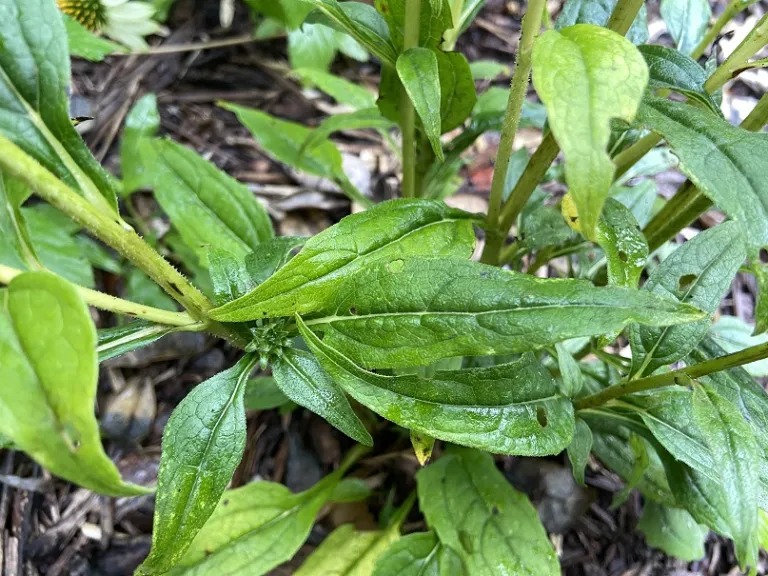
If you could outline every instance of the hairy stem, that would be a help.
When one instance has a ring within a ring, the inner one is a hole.
[[[75,285],[78,292],[86,303],[99,309],[143,319],[160,324],[171,326],[187,327],[200,324],[188,314],[184,312],[172,312],[128,301],[94,290]],[[17,276],[24,273],[23,271],[2,265],[0,265],[0,284],[9,284]]]
[[[521,37],[517,53],[517,59],[506,109],[490,192],[489,207],[486,220],[487,228],[486,244],[480,261],[495,265],[499,263],[499,255],[504,236],[499,228],[499,221],[506,178],[513,146],[518,127],[524,100],[527,92],[532,62],[532,52],[535,39],[539,32],[546,0],[529,0],[527,11],[523,19]]]
[[[711,93],[716,91],[743,69],[752,57],[768,43],[768,14],[765,14],[758,22],[755,26],[741,43],[705,83],[705,90]]]
[[[731,0],[722,13],[705,35],[701,41],[691,53],[690,56],[696,60],[702,56],[709,44],[715,40],[726,24],[747,7],[751,4],[742,0]]]
[[[406,198],[416,197],[416,160],[415,137],[415,110],[407,93],[403,88],[402,93],[401,130],[402,130],[403,169],[402,196]],[[403,51],[419,46],[421,0],[406,0],[405,25],[403,44]]]
[[[620,0],[611,14],[607,27],[611,30],[623,36],[628,32],[639,11],[644,4],[644,0]]]
[[[6,137],[0,135],[0,168],[26,184],[32,191],[75,221],[97,238],[113,248],[146,273],[173,298],[180,303],[194,320],[205,320],[205,314],[212,306],[209,300],[180,273],[132,230],[121,226],[112,216],[101,213],[91,204],[37,162]],[[209,321],[208,329],[240,346],[244,344],[241,338],[221,324]]]
[[[597,407],[622,396],[676,384],[686,386],[692,380],[716,372],[725,370],[768,358],[768,343],[763,343],[737,352],[677,370],[635,380],[627,381],[607,388],[598,393],[586,397],[575,402],[574,407],[579,410]]]

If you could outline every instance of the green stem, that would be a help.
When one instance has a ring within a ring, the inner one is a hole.
[[[486,244],[480,261],[497,266],[504,236],[499,228],[499,221],[507,173],[514,142],[520,120],[523,103],[527,92],[532,62],[532,52],[535,39],[541,28],[541,23],[546,0],[530,0],[522,24],[521,37],[517,53],[517,59],[504,119],[492,182],[487,216],[486,220],[487,228]]]
[[[143,319],[168,326],[186,327],[198,324],[190,315],[184,312],[174,312],[151,307],[117,298],[101,292],[75,285],[78,292],[86,303],[99,309]],[[25,272],[2,265],[0,265],[0,284],[9,284],[17,276]]]
[[[607,28],[623,36],[628,32],[640,9],[644,5],[644,0],[620,0],[613,11],[607,24]]]
[[[662,140],[661,136],[652,132],[641,138],[636,142],[615,156],[614,161],[616,168],[614,179],[617,179],[627,172],[633,166]]]
[[[415,123],[416,117],[413,105],[406,91],[402,88],[402,105],[401,118],[403,161],[402,197],[411,198],[416,197],[416,160],[415,137]],[[406,0],[405,15],[405,26],[403,44],[403,51],[419,46],[420,19],[421,9],[421,0]]]
[[[747,7],[750,3],[743,0],[732,0],[726,7],[723,12],[707,32],[701,41],[691,53],[690,55],[694,60],[698,60],[704,53],[709,44],[716,39],[725,25],[739,13]]]
[[[598,393],[588,396],[577,401],[573,406],[578,410],[598,407],[621,396],[672,385],[678,385],[687,386],[691,380],[716,372],[725,370],[768,358],[768,343],[763,343],[743,350],[681,369],[635,380],[627,381],[607,388]]]
[[[731,79],[748,63],[750,59],[768,43],[768,14],[765,14],[741,43],[705,83],[704,89],[710,93],[712,93],[722,87],[725,83]]]
[[[122,226],[112,217],[97,211],[95,207],[29,156],[15,144],[0,134],[0,168],[23,182],[39,196],[71,218],[96,237],[113,248],[141,269],[171,296],[183,306],[194,320],[204,320],[207,312],[212,306],[209,300],[169,263],[145,242],[132,230]],[[214,333],[240,346],[244,345],[243,339],[222,325],[214,322],[209,322],[209,329]]]

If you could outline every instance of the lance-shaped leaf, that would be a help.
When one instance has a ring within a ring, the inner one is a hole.
[[[662,135],[680,160],[680,168],[693,183],[720,208],[740,224],[753,258],[755,252],[768,244],[768,179],[764,178],[768,154],[768,134],[761,132],[752,132],[731,125],[724,119],[714,115],[708,111],[682,103],[656,98],[646,98],[638,110],[637,121]]]
[[[313,552],[296,572],[293,576],[312,576],[320,574],[337,574],[341,576],[362,576],[371,574],[379,556],[390,544],[399,538],[399,530],[365,531],[356,531],[353,524],[344,524],[332,532]]]
[[[354,111],[349,113],[335,114],[325,119],[317,128],[310,132],[309,136],[302,146],[301,154],[326,141],[332,133],[339,131],[361,129],[367,129],[374,128],[382,130],[387,130],[392,128],[396,125],[391,121],[383,117],[377,107],[372,107]]]
[[[377,260],[410,254],[469,257],[473,251],[475,239],[472,224],[476,217],[465,212],[447,207],[441,202],[422,200],[395,200],[380,204],[364,212],[349,216],[306,242],[302,251],[277,273],[244,297],[212,311],[211,317],[224,321],[241,321],[274,316],[290,316],[296,313],[304,314],[325,309],[336,297],[340,287],[346,279]]]
[[[465,572],[460,557],[450,549],[443,546],[433,531],[409,534],[397,541],[381,554],[374,569],[373,576],[464,576]]]
[[[193,542],[181,562],[171,574],[189,576],[261,576],[292,557],[306,539],[322,506],[330,499],[341,477],[337,472],[327,477],[307,491],[294,494],[283,485],[262,481],[252,483],[241,488],[226,491],[210,518]]]
[[[420,506],[429,526],[436,532],[441,542],[461,557],[468,573],[477,576],[494,576],[500,573],[539,576],[560,575],[560,569],[556,555],[534,508],[525,495],[513,489],[495,465],[490,455],[472,450],[456,448],[416,474]]]
[[[676,50],[657,45],[644,45],[637,47],[649,67],[649,88],[672,90],[680,93],[707,106],[715,113],[721,115],[720,108],[704,87],[708,74],[697,62],[688,56]]]
[[[376,98],[374,93],[368,89],[353,83],[341,77],[320,70],[308,68],[292,69],[292,74],[296,75],[306,84],[313,85],[318,89],[335,99],[338,103],[345,104],[357,110],[376,107]]]
[[[676,43],[678,51],[685,55],[689,54],[693,51],[703,38],[707,29],[712,13],[709,2],[705,0],[660,0],[660,12],[668,31]]]
[[[356,400],[386,418],[402,426],[436,438],[497,453],[537,456],[559,453],[572,439],[574,422],[571,402],[558,394],[554,380],[532,355],[526,355],[521,360],[488,368],[436,372],[432,379],[415,375],[385,376],[367,372],[338,351],[328,346],[306,327],[297,316],[301,334],[327,373]]]
[[[174,410],[163,433],[162,453],[158,475],[158,491],[156,497],[151,554],[137,570],[140,575],[164,574],[178,563],[196,535],[212,514],[242,457],[246,438],[246,426],[243,399],[246,381],[256,359],[251,355],[246,355],[235,366],[198,385]]]
[[[396,67],[401,83],[421,121],[422,128],[435,154],[441,162],[444,158],[442,147],[440,140],[441,130],[441,87],[437,57],[433,51],[427,48],[415,47],[407,50],[398,57]]]
[[[701,386],[695,386],[693,393],[693,414],[717,463],[724,495],[721,512],[728,522],[730,536],[734,541],[737,557],[742,568],[747,566],[756,567],[757,555],[757,543],[755,537],[757,529],[757,500],[758,478],[755,462],[759,459],[758,447],[750,427],[735,407],[712,390]]]
[[[123,483],[117,469],[104,452],[94,411],[98,374],[96,347],[96,332],[87,307],[74,286],[61,278],[45,272],[30,272],[19,275],[12,280],[7,290],[0,292],[0,433],[54,474],[99,493],[111,496],[143,495],[147,490],[139,486]]]
[[[97,350],[99,363],[148,345],[172,331],[172,327],[157,325],[141,320],[137,320],[114,328],[98,329],[98,337]]]
[[[245,263],[250,285],[254,287],[262,283],[290,260],[292,252],[307,241],[307,237],[280,236],[262,243],[250,254],[246,256]]]
[[[566,164],[566,178],[577,207],[582,232],[589,238],[594,238],[594,231],[614,176],[614,165],[606,150],[611,134],[610,122],[615,119],[633,120],[648,80],[648,69],[640,53],[627,39],[607,29],[588,24],[578,24],[559,31],[550,30],[537,39],[533,53],[533,82],[539,96],[547,108],[549,125],[565,156]]]
[[[152,184],[152,172],[146,169],[152,161],[153,148],[150,140],[156,135],[160,125],[160,118],[157,106],[157,100],[155,94],[145,94],[132,108],[126,117],[120,151],[121,171],[123,182],[122,194],[128,194],[143,188],[150,188]]]
[[[236,257],[242,259],[258,245],[273,236],[271,221],[264,208],[246,187],[222,172],[191,150],[169,140],[156,140],[151,143],[156,156],[149,168],[156,198],[188,246],[197,252],[202,262],[207,262],[207,247],[216,247],[229,252]]]
[[[576,24],[594,24],[600,26],[607,26],[611,15],[617,3],[617,0],[567,0],[560,11],[555,26],[558,31]],[[648,41],[649,35],[647,19],[647,7],[642,4],[627,34],[627,38],[635,45],[641,45]]]
[[[630,210],[618,201],[609,197],[606,202],[597,227],[597,242],[605,253],[607,262],[608,280],[610,285],[622,286],[630,288],[636,288],[648,256],[648,246],[647,242]]]
[[[92,155],[70,121],[67,91],[70,87],[70,65],[66,31],[55,0],[0,0],[0,107],[0,132],[98,207],[110,213],[117,213],[116,188],[113,180]]]
[[[648,545],[660,549],[668,554],[686,562],[691,562],[702,559],[705,555],[704,542],[709,530],[696,522],[689,513],[682,509],[668,507],[649,500],[644,503],[642,515],[636,529],[642,532]]]
[[[734,277],[746,256],[743,238],[738,225],[733,222],[728,222],[701,233],[677,249],[654,270],[643,289],[649,292],[674,298],[693,305],[708,313],[714,313],[729,288]],[[630,333],[633,357],[632,373],[651,373],[660,367],[677,361],[689,353],[705,335],[711,323],[708,317],[698,322],[661,328],[642,326],[633,326]]]
[[[560,371],[562,385],[561,389],[564,396],[571,398],[578,396],[582,388],[584,378],[578,363],[565,345],[561,343],[557,343],[555,347],[557,354],[558,367]]]
[[[335,0],[304,0],[316,7],[333,27],[348,34],[383,62],[383,63],[393,67],[397,58],[397,54],[392,42],[387,24],[380,14],[371,6],[360,2],[339,2]],[[313,19],[311,14],[307,21],[323,21],[319,19]]]
[[[273,373],[277,386],[289,399],[321,416],[348,436],[365,445],[372,446],[374,441],[351,407],[343,392],[339,387],[323,369],[317,358],[301,350],[287,349],[273,364]]]
[[[567,449],[567,454],[571,464],[574,477],[579,484],[585,485],[584,477],[585,469],[589,459],[589,455],[592,449],[593,439],[592,433],[587,423],[580,418],[576,418],[574,437]]]
[[[219,306],[238,298],[248,291],[250,280],[244,263],[228,252],[219,248],[211,248],[208,252],[209,269],[214,293],[214,302]]]
[[[404,257],[373,263],[346,282],[326,315],[306,320],[308,326],[324,332],[325,342],[364,366],[378,368],[428,365],[442,358],[466,355],[479,356],[530,351],[580,336],[594,336],[621,330],[627,323],[638,322],[657,326],[699,320],[703,314],[692,307],[646,292],[617,287],[598,288],[585,281],[541,279],[466,260]]]
[[[437,58],[439,75],[441,102],[440,106],[441,124],[441,133],[446,133],[462,125],[472,112],[477,101],[475,85],[467,59],[463,54],[456,52],[443,52],[438,50],[434,52]]]

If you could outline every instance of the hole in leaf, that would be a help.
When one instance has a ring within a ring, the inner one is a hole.
[[[680,277],[678,284],[678,288],[681,293],[687,292],[692,286],[697,279],[697,275],[693,274],[688,274]]]
[[[357,309],[355,306],[351,306],[349,309],[349,313],[352,315],[357,315],[358,310]]]
[[[768,264],[768,248],[761,248],[759,252],[759,259],[762,264]]]
[[[548,417],[546,409],[542,407],[537,407],[536,412],[536,417],[538,422],[542,427],[546,427],[548,423]]]
[[[628,259],[628,258],[627,254],[623,251],[619,251],[618,254],[619,259],[623,262],[626,263]]]
[[[391,273],[401,273],[404,268],[404,261],[401,259],[397,259],[390,262],[386,265],[387,270]]]

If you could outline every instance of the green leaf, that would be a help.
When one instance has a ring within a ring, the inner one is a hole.
[[[569,400],[558,395],[554,379],[530,354],[518,361],[487,368],[446,371],[437,371],[431,379],[416,375],[384,376],[365,371],[347,357],[327,345],[308,329],[297,316],[300,332],[326,372],[347,392],[359,402],[396,424],[435,438],[498,453],[538,456],[558,453],[571,442],[574,424],[572,406]]]
[[[495,80],[497,77],[503,75],[508,77],[511,73],[509,66],[492,60],[479,60],[468,63],[473,80]]]
[[[290,559],[301,546],[309,534],[319,511],[330,498],[341,477],[338,472],[327,477],[307,491],[294,494],[280,484],[258,481],[237,489],[226,491],[213,513],[193,542],[178,568],[171,573],[175,575],[194,576],[261,576],[280,564]]]
[[[247,410],[267,410],[277,408],[290,402],[290,400],[279,388],[274,378],[265,376],[249,379],[246,384],[244,398],[244,405]]]
[[[98,330],[98,362],[100,363],[150,344],[172,331],[171,327],[155,325],[142,320],[137,320],[117,327]]]
[[[342,480],[335,488],[331,498],[333,503],[340,503],[359,502],[368,498],[372,495],[372,491],[368,486],[365,481],[359,478],[351,477]]]
[[[326,309],[336,298],[345,280],[374,262],[400,255],[415,254],[469,257],[474,249],[475,239],[472,224],[476,217],[463,211],[449,208],[441,202],[422,200],[395,200],[379,204],[364,212],[349,216],[307,241],[300,253],[276,273],[243,298],[209,312],[212,318],[230,322],[277,316],[291,316],[295,313],[305,314]]]
[[[440,161],[444,160],[442,145],[440,141],[441,129],[441,86],[439,73],[438,60],[435,52],[426,48],[416,47],[407,50],[398,57],[396,67],[399,78],[416,112],[421,120],[421,124],[425,134],[429,141],[435,154]]]
[[[605,253],[607,261],[608,281],[610,285],[637,288],[641,274],[646,264],[648,253],[648,244],[638,224],[630,210],[618,201],[612,198],[607,198],[597,228],[597,242]]]
[[[634,463],[624,487],[618,492],[614,494],[611,504],[611,508],[615,509],[624,503],[628,497],[630,493],[639,483],[643,479],[644,475],[650,464],[650,460],[644,440],[636,434],[632,433],[629,438],[629,445],[634,457]]]
[[[290,260],[292,251],[306,243],[307,237],[282,236],[267,240],[255,248],[253,252],[247,255],[245,259],[245,265],[249,280],[249,286],[257,286],[265,281]]]
[[[65,14],[61,14],[63,19],[67,35],[70,55],[75,57],[79,57],[94,62],[101,62],[107,56],[115,53],[124,52],[124,48],[120,45],[100,37],[91,32],[80,24],[78,21]]]
[[[676,43],[678,51],[685,55],[690,54],[702,40],[706,32],[712,13],[708,0],[661,0],[660,7],[660,12],[668,31]]]
[[[178,307],[175,301],[163,291],[163,289],[141,270],[137,268],[131,267],[125,275],[125,286],[122,294],[126,299],[136,303],[171,311],[176,311]]]
[[[318,176],[338,180],[346,178],[343,171],[341,155],[333,143],[327,141],[308,150],[303,150],[304,143],[312,136],[312,130],[300,124],[279,119],[260,111],[243,107],[228,103],[221,103],[223,108],[236,114],[240,122],[244,124],[267,154],[278,161],[297,169]]]
[[[643,289],[652,293],[668,296],[693,305],[709,314],[714,313],[728,290],[735,275],[746,256],[744,244],[738,225],[732,222],[728,222],[707,230],[680,246],[654,270]],[[662,328],[633,326],[630,331],[633,359],[632,374],[652,373],[659,367],[673,363],[687,355],[706,334],[712,322],[708,317],[698,322]]]
[[[680,168],[691,180],[701,192],[741,225],[747,240],[750,258],[756,260],[755,252],[768,244],[768,180],[764,178],[765,160],[768,155],[768,133],[752,132],[731,125],[724,119],[714,115],[710,112],[686,104],[655,98],[646,98],[638,110],[637,121],[662,135],[680,159]]]
[[[0,263],[18,269],[25,269],[39,261],[34,249],[24,217],[20,209],[21,205],[28,195],[28,190],[25,185],[18,180],[0,172]]]
[[[500,130],[506,110],[510,89],[493,86],[482,93],[478,98],[473,111],[473,128],[482,127],[480,133],[487,131],[498,125]],[[542,104],[534,103],[527,99],[523,101],[519,128],[536,128],[543,129],[546,121],[546,110]]]
[[[594,238],[594,231],[614,176],[614,165],[606,150],[611,134],[611,122],[617,118],[632,122],[648,81],[648,69],[641,55],[630,42],[612,31],[589,24],[576,24],[559,32],[551,30],[540,36],[534,45],[533,58],[533,82],[539,96],[546,107],[551,130],[564,153],[566,162],[565,171],[567,180],[579,214],[581,230],[589,239]]]
[[[644,45],[638,47],[649,68],[649,89],[659,89],[674,90],[708,107],[717,114],[722,115],[721,109],[704,87],[708,76],[707,72],[693,59],[679,51],[662,46],[654,45]],[[703,4],[708,5],[705,0]]]
[[[696,522],[686,510],[668,507],[649,500],[644,503],[642,515],[637,526],[638,530],[643,533],[647,544],[652,547],[661,549],[665,553],[686,562],[694,562],[705,557],[704,542],[709,530]]]
[[[179,562],[197,534],[214,511],[242,457],[246,439],[246,427],[243,397],[246,381],[255,363],[253,355],[246,355],[233,367],[216,375],[193,389],[174,410],[164,430],[153,525],[152,549],[149,556],[138,569],[138,574],[148,575],[166,573]]]
[[[535,350],[572,338],[610,333],[634,322],[658,326],[701,320],[702,313],[687,305],[645,292],[616,287],[598,288],[585,281],[542,279],[470,261],[448,258],[395,257],[368,265],[342,286],[333,305],[324,316],[308,319],[306,324],[325,333],[325,342],[365,367],[385,368],[428,365],[444,357],[493,355]]]
[[[640,182],[632,187],[618,186],[613,185],[611,194],[612,198],[620,202],[628,208],[634,217],[639,226],[644,227],[650,220],[658,194],[658,188],[656,184],[653,180],[648,179]]]
[[[755,262],[753,269],[758,288],[758,295],[755,307],[755,324],[754,335],[764,334],[768,329],[768,265],[763,264],[759,265]]]
[[[227,251],[217,248],[209,248],[208,255],[209,270],[213,286],[215,305],[221,305],[234,300],[247,293],[250,285],[250,280],[244,263]]]
[[[462,558],[468,574],[475,576],[495,576],[501,573],[536,576],[559,575],[560,569],[556,555],[534,508],[525,495],[513,489],[496,467],[490,455],[467,449],[456,448],[416,474],[420,506],[429,526],[436,532],[443,545],[450,548]]]
[[[219,170],[212,164],[204,160],[193,151],[170,140],[155,140],[152,144],[156,159],[147,169],[150,170],[156,199],[180,233],[186,244],[196,251],[202,262],[206,262],[208,246],[214,246],[232,253],[235,257],[242,258],[262,242],[273,236],[271,221],[264,208],[249,190],[243,185]]]
[[[374,441],[351,407],[343,392],[330,376],[324,371],[322,366],[314,356],[300,350],[286,349],[283,353],[273,364],[273,376],[278,387],[289,399],[319,415],[348,436],[367,446],[372,446]]]
[[[399,539],[380,555],[373,572],[373,576],[464,576],[465,572],[459,557],[448,548],[442,545],[433,531],[410,534]]]
[[[288,51],[290,66],[294,68],[309,68],[327,71],[336,56],[336,38],[339,33],[335,30],[321,24],[304,23],[300,28],[288,31]]]
[[[380,531],[357,531],[353,524],[344,524],[333,531],[312,553],[293,576],[314,576],[319,574],[345,576],[370,576],[379,557],[388,546],[399,538],[399,526]]]
[[[114,181],[91,154],[70,120],[67,92],[70,86],[70,65],[65,26],[54,0],[0,0],[0,68],[0,132],[96,206],[113,215],[117,213],[116,188]]]
[[[387,130],[392,128],[396,125],[391,121],[383,117],[378,109],[375,107],[357,110],[353,112],[336,114],[325,119],[321,123],[316,129],[312,131],[307,139],[302,146],[302,154],[303,154],[326,141],[332,133],[339,131],[376,128],[374,129]]]
[[[440,89],[440,99],[441,133],[446,133],[462,125],[472,112],[477,101],[474,79],[468,62],[465,56],[458,52],[444,52],[437,50],[433,51],[437,58]]]
[[[78,246],[81,253],[90,263],[94,267],[112,274],[119,275],[123,273],[123,268],[112,253],[101,244],[86,235],[79,235],[74,237],[75,242]]]
[[[313,85],[323,92],[329,95],[339,103],[348,105],[357,110],[374,107],[376,103],[376,98],[374,93],[367,89],[338,76],[320,70],[303,68],[292,70],[292,74],[296,75],[306,84]]]
[[[150,188],[152,184],[151,177],[152,173],[146,169],[151,160],[152,146],[150,139],[155,136],[160,126],[160,118],[157,106],[157,100],[155,94],[145,94],[132,108],[126,118],[120,150],[121,171],[123,180],[123,189],[122,194],[126,195],[140,189]]]
[[[758,535],[760,547],[765,551],[768,551],[768,512],[762,510],[758,510],[759,518],[759,528]]]
[[[611,14],[617,4],[617,0],[566,0],[555,24],[555,29],[559,31],[575,24],[593,24],[599,26],[607,26]],[[649,37],[646,7],[643,3],[627,34],[628,39],[634,44],[639,45],[648,41]]]
[[[312,6],[305,2],[298,0],[245,0],[247,5],[256,11],[282,23],[290,29],[298,28],[302,24],[306,17],[312,10]]]
[[[576,418],[575,425],[574,436],[572,441],[567,448],[567,454],[571,464],[574,477],[579,484],[585,486],[584,474],[586,466],[589,460],[589,456],[592,449],[593,439],[592,433],[587,423],[580,418]]]
[[[348,34],[385,64],[393,67],[397,59],[397,53],[391,39],[387,24],[380,14],[372,6],[358,2],[344,2],[340,3],[336,0],[304,0],[308,3],[316,7],[330,22],[335,28]],[[312,13],[307,21],[312,22]]]
[[[755,463],[758,458],[758,447],[748,424],[734,406],[710,389],[700,386],[695,386],[693,392],[693,414],[717,463],[724,497],[721,502],[723,507],[720,511],[728,523],[729,531],[728,535],[734,540],[737,558],[742,568],[747,566],[756,567],[757,555],[757,543],[755,537],[757,529],[757,476]]]
[[[411,444],[415,455],[420,465],[423,466],[430,460],[436,439],[431,436],[411,430],[410,435]]]
[[[712,327],[710,333],[712,339],[724,350],[723,354],[736,352],[746,348],[768,342],[768,334],[753,335],[753,327],[737,317],[728,315],[721,315]],[[754,377],[768,377],[768,358],[744,365],[744,369]]]
[[[451,14],[451,8],[447,0],[426,0],[420,4],[419,33],[419,46],[436,49],[440,46],[444,34],[453,24]],[[383,15],[388,24],[393,43],[399,54],[403,50],[403,45],[406,15],[406,6],[407,0],[375,0],[376,9]]]
[[[102,494],[112,496],[144,495],[148,490],[139,486],[123,483],[117,469],[104,452],[94,411],[98,376],[96,349],[96,332],[87,307],[72,284],[47,272],[29,272],[17,276],[0,296],[0,427],[0,433],[8,438],[53,474]]]
[[[578,363],[573,357],[564,344],[556,342],[555,347],[557,354],[558,365],[562,382],[561,391],[564,396],[570,398],[578,397],[583,385],[583,377]]]

